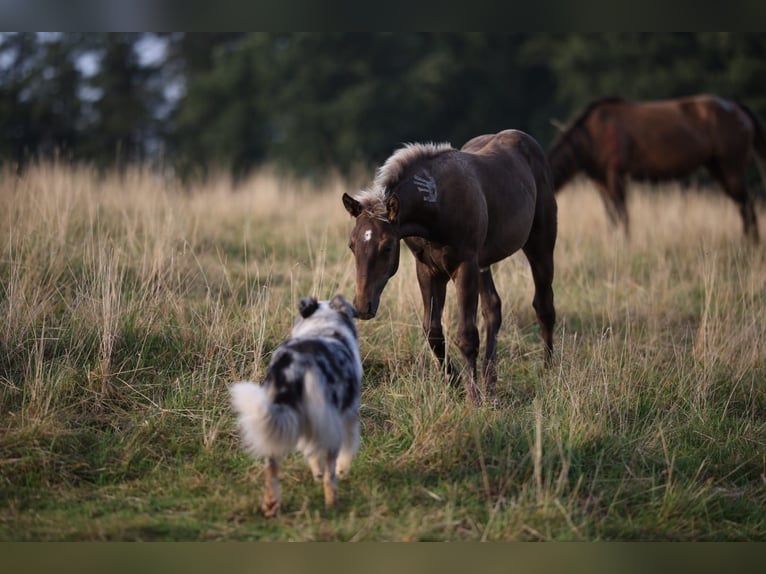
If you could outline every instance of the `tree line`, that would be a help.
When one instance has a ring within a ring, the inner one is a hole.
[[[184,176],[203,176],[211,170],[227,170],[237,177],[266,162],[300,175],[320,175],[332,169],[343,173],[381,163],[401,143],[413,141],[448,141],[458,147],[473,136],[511,127],[529,132],[546,147],[556,134],[550,119],[568,120],[593,98],[609,95],[653,99],[707,92],[742,100],[766,118],[766,35],[753,33],[621,33],[502,34],[460,33],[5,33],[0,38],[0,162],[23,169],[29,162],[54,157],[93,164],[105,169],[150,161]]]

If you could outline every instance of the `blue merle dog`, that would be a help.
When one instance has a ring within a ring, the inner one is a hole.
[[[323,482],[325,505],[332,508],[337,498],[337,476],[343,477],[350,469],[351,461],[359,446],[359,427],[358,414],[362,368],[352,304],[338,294],[331,301],[318,301],[313,298],[303,298],[299,305],[300,316],[292,329],[291,336],[274,351],[265,380],[261,385],[250,382],[237,382],[230,387],[232,405],[238,416],[238,424],[245,449],[255,456],[266,458],[265,488],[261,508],[266,516],[275,516],[280,510],[279,466],[282,458],[295,450],[301,451],[307,460],[315,479]]]

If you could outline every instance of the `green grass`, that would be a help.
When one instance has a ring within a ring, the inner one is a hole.
[[[721,194],[685,194],[673,187],[631,189],[632,236],[628,241],[607,228],[600,200],[589,186],[578,186],[559,195],[560,231],[556,254],[556,358],[550,371],[542,368],[542,347],[531,305],[532,283],[525,260],[517,255],[496,266],[496,282],[503,301],[497,405],[469,408],[460,390],[446,386],[420,332],[420,300],[411,256],[404,250],[400,270],[385,290],[377,319],[359,324],[363,357],[362,446],[334,510],[324,510],[322,492],[298,454],[287,458],[282,475],[283,513],[272,521],[259,515],[262,467],[241,451],[228,399],[229,382],[262,378],[271,351],[288,334],[300,296],[353,295],[354,269],[346,244],[352,222],[341,206],[342,180],[317,188],[264,173],[233,189],[224,179],[186,190],[142,172],[100,178],[90,171],[50,165],[37,167],[18,180],[8,172],[0,177],[0,503],[0,540],[333,540],[338,541],[497,540],[766,540],[766,325],[766,250],[743,244],[736,208]],[[450,287],[444,325],[448,336],[455,331],[454,293]]]

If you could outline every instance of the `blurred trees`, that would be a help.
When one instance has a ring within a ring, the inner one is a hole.
[[[185,175],[204,174],[210,169],[226,169],[239,176],[265,161],[305,175],[379,164],[401,143],[412,141],[449,141],[458,147],[474,135],[512,127],[530,132],[546,147],[555,134],[549,119],[568,120],[592,98],[618,94],[640,100],[709,92],[745,101],[766,119],[766,35],[723,33],[484,34],[480,33],[293,33],[41,34],[1,34],[0,40],[0,162],[22,166],[28,160],[56,155],[105,167],[145,161],[161,162]]]

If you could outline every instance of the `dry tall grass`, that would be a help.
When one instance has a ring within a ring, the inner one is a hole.
[[[85,168],[43,164],[19,178],[7,172],[0,176],[0,434],[0,497],[9,503],[0,513],[0,539],[258,538],[263,539],[513,539],[764,538],[766,526],[751,505],[764,503],[766,407],[766,250],[744,243],[735,205],[720,193],[634,185],[630,192],[631,239],[608,228],[601,201],[587,183],[574,186],[558,195],[560,220],[554,287],[558,314],[555,367],[546,372],[531,302],[533,286],[526,261],[520,254],[496,266],[496,283],[503,300],[503,324],[499,340],[499,407],[472,409],[442,379],[420,331],[420,302],[411,255],[404,250],[400,270],[385,290],[377,319],[359,324],[364,362],[363,446],[339,513],[323,519],[314,514],[311,485],[284,502],[295,509],[274,524],[252,514],[259,471],[238,449],[225,386],[233,380],[262,377],[268,354],[290,329],[300,296],[353,295],[354,266],[346,245],[352,222],[339,201],[347,186],[340,178],[317,187],[264,171],[234,188],[225,177],[187,188],[140,170],[102,177]],[[448,337],[455,327],[451,288],[444,320]],[[295,465],[292,480],[308,482]]]

